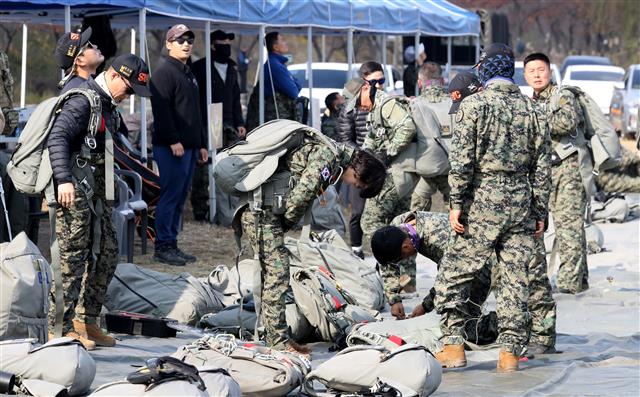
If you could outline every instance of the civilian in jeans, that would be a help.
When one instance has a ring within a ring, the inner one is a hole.
[[[185,253],[177,247],[177,239],[184,205],[194,170],[197,161],[206,162],[208,157],[205,132],[200,113],[198,86],[190,67],[186,64],[192,52],[194,39],[194,34],[186,25],[178,24],[169,29],[166,35],[166,46],[169,55],[163,57],[163,63],[155,70],[151,79],[152,105],[154,120],[153,143],[153,153],[159,169],[161,193],[156,210],[156,238],[154,260],[171,265],[182,266],[197,259],[193,256]]]

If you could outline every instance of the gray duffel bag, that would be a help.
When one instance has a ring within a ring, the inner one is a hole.
[[[363,323],[354,325],[347,336],[346,342],[348,346],[363,345],[367,345],[382,346],[392,350],[406,343],[415,344],[425,347],[428,350],[435,353],[441,350],[442,346],[439,340],[440,333],[439,329],[429,329],[427,316],[420,316],[418,317],[402,320],[389,320],[378,322]]]
[[[221,335],[214,336],[206,336],[188,345],[182,346],[172,356],[182,361],[197,367],[211,366],[225,369],[238,382],[244,396],[267,397],[278,397],[286,395],[301,385],[305,375],[309,372],[311,365],[307,360],[296,354],[280,351],[272,350],[263,346],[238,340],[231,335]]]
[[[38,344],[35,339],[12,340],[0,342],[0,370],[14,374],[22,380],[39,380],[59,385],[67,389],[68,395],[79,395],[88,392],[96,372],[96,365],[93,359],[79,342],[67,337],[52,340],[42,345]]]
[[[421,346],[413,344],[406,344],[391,351],[381,346],[355,346],[344,349],[333,357],[321,364],[307,375],[304,382],[304,392],[312,396],[320,396],[313,383],[317,381],[333,391],[351,393],[376,393],[390,388],[396,391],[395,396],[404,397],[416,396],[421,397],[430,395],[439,387],[442,375],[442,368],[433,355]]]

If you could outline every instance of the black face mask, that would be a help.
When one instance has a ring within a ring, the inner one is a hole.
[[[225,61],[230,57],[231,53],[231,45],[229,44],[214,44],[214,59],[220,61]]]
[[[370,86],[370,91],[369,95],[371,103],[373,104],[375,103],[375,99],[377,90],[377,88],[375,84]]]

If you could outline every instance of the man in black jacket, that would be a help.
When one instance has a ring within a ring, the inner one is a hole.
[[[384,73],[381,65],[375,62],[364,62],[360,68],[360,78],[350,80],[345,87],[354,95],[343,108],[338,119],[337,136],[337,141],[346,143],[360,149],[369,130],[367,118],[374,101],[370,98],[375,97],[375,92],[366,81],[372,81],[384,83]],[[349,191],[349,201],[351,205],[350,230],[350,243],[355,254],[364,259],[362,247],[363,233],[360,222],[365,203],[365,200],[360,197],[358,188],[345,186]],[[378,88],[375,82],[372,86]],[[373,90],[373,96],[369,95]]]
[[[205,129],[203,128],[199,103],[198,84],[187,62],[192,53],[194,38],[194,34],[185,24],[178,24],[169,29],[166,35],[166,47],[169,55],[163,57],[163,62],[155,71],[150,83],[154,121],[153,142],[153,154],[159,169],[161,193],[156,210],[156,235],[154,260],[172,265],[182,266],[197,259],[193,256],[185,253],[177,247],[177,239],[184,205],[197,161],[207,162],[208,158]]]
[[[231,50],[231,42],[236,36],[232,33],[226,33],[220,29],[211,33],[211,83],[212,103],[222,103],[223,140],[222,149],[245,137],[246,133],[240,100],[240,88],[238,82],[238,73],[235,62],[230,58]],[[191,202],[195,220],[206,220],[209,207],[208,203],[209,193],[208,163],[199,163],[196,167],[193,179],[191,195]],[[200,110],[204,128],[207,128],[206,71],[206,61],[204,57],[193,64],[193,72],[198,83],[200,99]],[[216,190],[217,216],[218,223],[230,225],[237,200],[218,189]]]
[[[87,133],[92,110],[88,99],[81,95],[72,96],[64,104],[52,127],[47,143],[52,167],[58,202],[56,225],[56,234],[59,246],[62,275],[63,318],[62,329],[63,335],[77,339],[89,350],[98,346],[112,346],[116,343],[112,337],[102,334],[96,323],[102,307],[107,287],[115,271],[118,259],[117,237],[111,220],[112,207],[107,192],[108,173],[113,173],[113,169],[107,169],[105,162],[105,138],[107,132],[116,131],[120,119],[116,109],[118,104],[134,93],[143,97],[151,95],[147,86],[149,71],[147,65],[135,55],[127,54],[116,58],[109,69],[81,86],[94,92],[99,98],[101,105],[101,117],[100,126],[94,140]],[[49,318],[52,326],[55,321],[55,305],[52,305]]]

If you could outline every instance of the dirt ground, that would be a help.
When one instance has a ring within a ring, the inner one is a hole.
[[[178,238],[178,245],[184,251],[196,256],[198,260],[194,263],[190,263],[182,267],[171,266],[156,262],[153,258],[153,243],[149,241],[146,255],[141,255],[141,240],[136,234],[133,263],[158,271],[172,273],[188,272],[197,277],[204,277],[218,265],[223,264],[229,266],[234,265],[236,248],[232,229],[203,222],[197,222],[193,220],[191,207],[188,199],[184,212],[184,220],[183,229]],[[46,258],[50,260],[49,245],[49,223],[47,219],[40,222],[38,245]],[[432,211],[443,211],[445,207],[441,195],[437,194],[434,198]],[[247,249],[242,258],[252,255],[251,249]],[[287,234],[295,238],[299,232],[295,230]],[[126,262],[126,256],[120,256],[120,262]],[[348,208],[343,211],[348,220]],[[248,244],[247,240],[243,238],[243,245]]]

